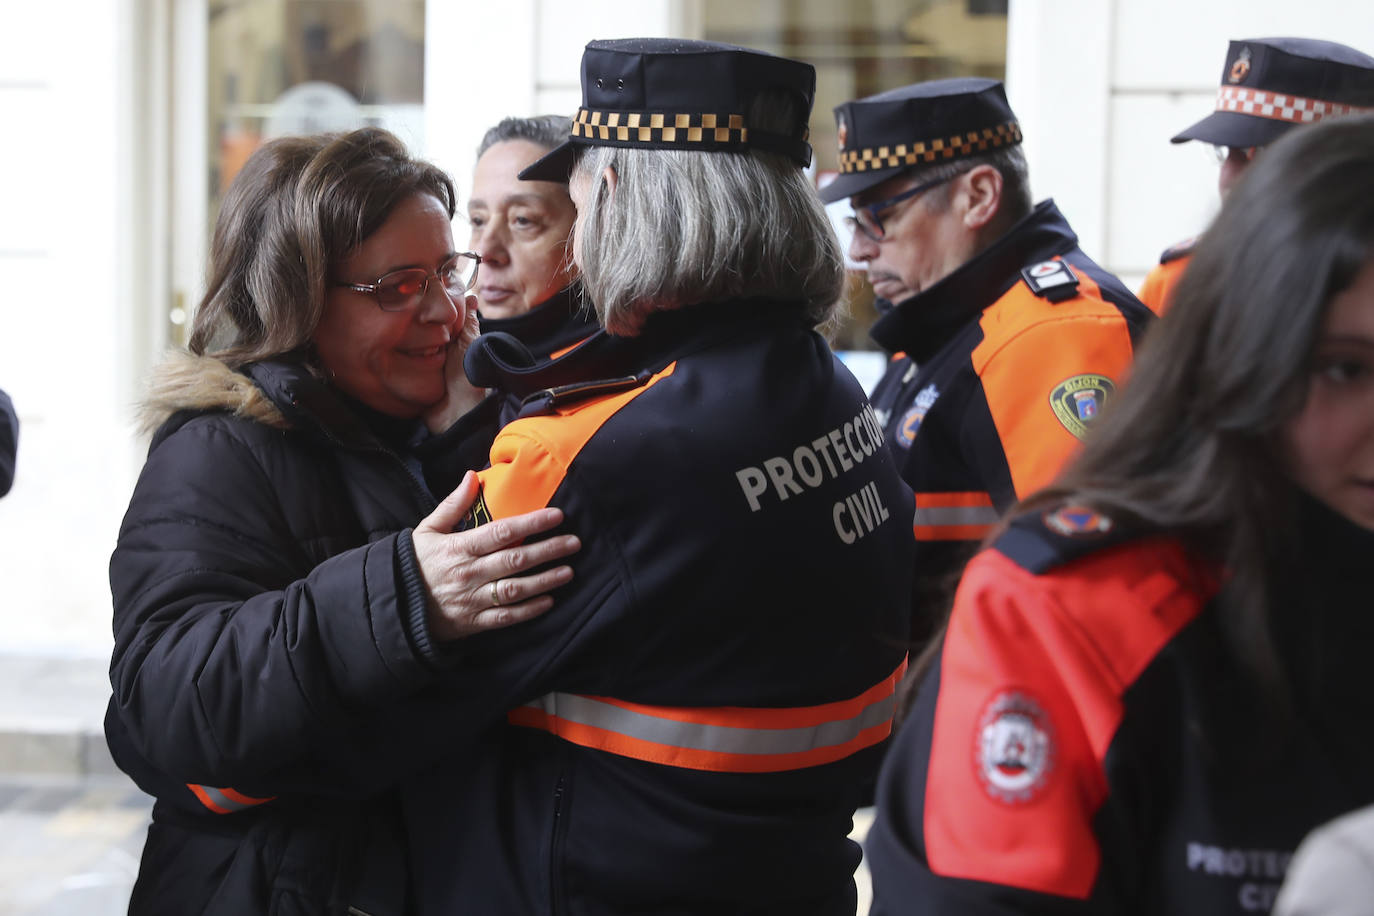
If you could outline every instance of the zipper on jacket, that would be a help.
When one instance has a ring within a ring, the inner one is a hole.
[[[321,425],[316,425],[321,434],[342,451],[365,452],[382,455],[401,470],[404,476],[411,486],[414,495],[418,497],[424,514],[427,515],[437,507],[438,501],[429,490],[427,485],[406,463],[402,458],[389,449],[379,445],[350,445],[343,442],[329,429]]]
[[[570,789],[567,782],[565,769],[560,774],[554,790],[552,832],[550,851],[549,871],[550,911],[553,916],[565,912],[562,851],[566,832],[566,817],[564,811]]]

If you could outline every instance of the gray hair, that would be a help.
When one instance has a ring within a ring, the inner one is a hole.
[[[818,326],[832,320],[841,302],[844,284],[843,252],[814,189],[795,163],[781,155],[755,150],[744,152],[705,152],[596,146],[583,149],[571,179],[588,181],[587,198],[578,215],[574,244],[585,293],[594,305],[602,325],[614,334],[636,335],[650,313],[694,303],[755,297],[777,300],[799,300],[809,322]],[[760,93],[746,114],[747,124],[755,130],[783,132],[796,122],[798,100],[784,93]],[[617,178],[613,199],[603,176],[612,167]]]
[[[551,151],[569,138],[571,130],[571,117],[556,115],[542,115],[527,118],[507,117],[486,132],[477,150],[479,159],[491,146],[501,142],[524,140]]]
[[[1003,189],[996,224],[999,230],[1004,230],[1030,213],[1033,204],[1028,175],[1028,166],[1020,143],[996,151],[910,171],[908,176],[918,182],[952,179],[981,165],[987,165],[997,170],[1002,177]],[[930,206],[941,210],[949,205],[952,191],[948,184],[940,186],[931,196]]]

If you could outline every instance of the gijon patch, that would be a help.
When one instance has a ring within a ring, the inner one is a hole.
[[[1050,392],[1049,401],[1056,417],[1069,432],[1080,439],[1086,434],[1088,426],[1099,415],[1115,392],[1115,383],[1108,377],[1096,374],[1079,374],[1064,380]]]

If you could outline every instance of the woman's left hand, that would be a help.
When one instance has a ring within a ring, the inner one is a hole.
[[[477,475],[469,471],[458,486],[439,506],[413,529],[412,537],[417,563],[430,596],[428,623],[431,634],[439,640],[451,640],[518,623],[542,615],[554,605],[549,592],[573,580],[573,570],[566,564],[530,572],[576,553],[582,545],[577,536],[566,534],[530,540],[551,530],[563,521],[563,511],[550,507],[490,522],[468,531],[454,532],[481,490]]]
[[[446,394],[444,398],[426,410],[424,419],[429,430],[436,434],[443,432],[460,417],[478,405],[486,397],[486,390],[469,384],[464,371],[464,361],[468,349],[479,334],[476,295],[469,294],[466,299],[464,320],[458,335],[449,342],[445,367]]]

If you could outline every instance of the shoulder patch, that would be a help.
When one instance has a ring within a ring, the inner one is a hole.
[[[898,428],[896,438],[897,443],[907,448],[913,443],[921,424],[930,408],[934,405],[939,396],[939,392],[935,384],[931,383],[921,390],[916,396],[911,406],[903,416]]]
[[[1042,262],[1022,269],[1021,274],[1025,282],[1034,294],[1055,303],[1072,298],[1078,294],[1079,278],[1064,261],[1056,259]]]
[[[457,527],[456,531],[467,531],[491,522],[492,516],[483,494],[480,489],[468,512]]]
[[[1197,237],[1191,237],[1175,244],[1164,250],[1161,254],[1159,260],[1159,264],[1166,264],[1190,255],[1195,247],[1198,241]]]
[[[1091,537],[1108,533],[1115,526],[1110,518],[1088,507],[1069,505],[1042,513],[1042,520],[1046,527],[1065,537]]]
[[[1079,374],[1064,380],[1053,389],[1049,396],[1049,403],[1057,419],[1074,436],[1081,439],[1086,434],[1088,426],[1100,413],[1115,393],[1115,384],[1109,377],[1096,374]]]
[[[986,793],[994,800],[1010,805],[1027,804],[1043,795],[1055,766],[1055,737],[1053,725],[1042,704],[1028,690],[1012,689],[998,692],[984,705],[975,734],[974,756],[976,773]]]
[[[1133,525],[1126,525],[1091,507],[1083,505],[1062,504],[1038,513],[1023,515],[1013,520],[995,542],[996,550],[1023,568],[1035,574],[1041,574],[1086,555],[1138,538],[1148,533]]]

